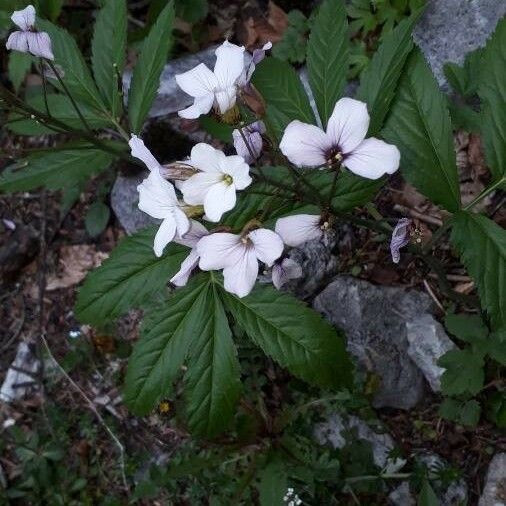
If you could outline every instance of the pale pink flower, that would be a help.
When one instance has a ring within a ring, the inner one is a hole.
[[[193,146],[188,164],[199,171],[188,179],[177,184],[183,195],[184,201],[190,205],[203,205],[208,220],[218,222],[224,213],[232,209],[236,203],[236,191],[244,189],[251,184],[252,180],[249,174],[249,167],[242,157],[237,155],[227,156],[221,151],[204,142]]]
[[[368,130],[370,120],[365,103],[349,98],[342,98],[336,104],[325,131],[316,126],[304,123],[298,120],[292,121],[286,128],[279,147],[284,154],[295,166],[304,167],[331,166],[337,163],[341,164],[357,175],[371,179],[377,179],[386,173],[391,174],[399,168],[400,154],[396,147],[376,138],[365,138]]]
[[[293,260],[289,258],[284,258],[283,260],[275,262],[272,268],[272,281],[275,288],[279,290],[284,284],[293,279],[297,279],[302,277],[302,267],[298,263]]]
[[[176,82],[183,91],[195,99],[193,105],[178,112],[179,116],[189,119],[198,118],[201,114],[206,114],[213,108],[222,114],[234,107],[236,100],[238,81],[244,69],[244,48],[226,41],[216,49],[216,61],[213,72],[203,63],[184,73],[175,76]]]
[[[289,246],[294,247],[298,246],[308,241],[322,239],[329,227],[327,222],[323,221],[319,215],[301,214],[280,218],[278,219],[275,226],[276,233],[282,238],[284,243]]]
[[[262,121],[257,121],[247,126],[242,128],[242,136],[239,129],[234,129],[232,133],[234,146],[238,155],[244,158],[245,162],[249,164],[253,163],[261,154],[263,143],[262,136],[265,132],[265,127]],[[254,158],[251,156],[250,149],[254,153]],[[243,138],[243,134],[247,142],[247,145]],[[248,144],[250,148],[248,149]]]
[[[11,33],[7,41],[6,46],[7,50],[14,50],[33,55],[34,56],[54,60],[54,56],[52,50],[51,40],[49,36],[46,32],[38,32],[35,28],[36,11],[32,5],[28,5],[25,9],[18,11],[14,11],[10,19],[18,26],[19,30]]]
[[[251,231],[245,235],[239,235],[228,233],[214,233],[200,239],[197,245],[197,251],[200,256],[199,267],[203,270],[223,270],[224,286],[227,291],[241,297],[248,295],[254,286],[259,270],[258,261],[270,266],[280,257],[283,251],[283,243],[281,239],[275,232],[262,228]]]
[[[254,50],[251,56],[249,63],[245,66],[243,71],[241,75],[238,80],[239,87],[248,87],[256,67],[265,57],[266,51],[272,49],[272,44],[269,40],[269,42],[265,43],[262,48]]]
[[[170,280],[174,285],[179,287],[184,286],[187,284],[189,277],[192,272],[198,265],[200,256],[199,255],[196,248],[197,244],[201,238],[209,234],[208,230],[203,225],[197,221],[191,220],[190,228],[186,234],[181,237],[178,235],[174,238],[174,242],[191,248],[190,252],[186,258],[181,264],[180,269]]]
[[[400,249],[407,245],[410,240],[409,232],[411,225],[412,221],[407,218],[401,218],[397,223],[392,233],[390,245],[391,256],[394,263],[399,263],[400,259]]]

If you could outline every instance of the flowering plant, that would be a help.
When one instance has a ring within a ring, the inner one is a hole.
[[[169,48],[173,9],[170,1],[143,42],[124,109],[121,84],[126,48],[126,6],[124,1],[108,0],[98,16],[92,46],[92,74],[72,38],[65,31],[35,17],[33,7],[14,13],[13,20],[20,29],[9,36],[7,47],[39,58],[45,94],[39,103],[27,103],[5,88],[0,90],[13,124],[36,125],[52,132],[71,132],[81,138],[80,145],[70,144],[44,156],[29,156],[2,176],[1,190],[26,190],[42,185],[55,189],[77,184],[118,160],[135,161],[148,171],[138,189],[140,210],[161,221],[158,227],[146,229],[123,240],[105,263],[88,277],[78,296],[76,311],[81,321],[101,326],[139,305],[147,309],[141,335],[129,360],[124,397],[133,412],[148,413],[161,398],[169,395],[184,366],[187,425],[196,435],[213,436],[226,429],[235,412],[241,390],[240,369],[233,338],[235,325],[269,356],[299,378],[322,388],[339,389],[352,385],[352,364],[345,350],[344,336],[303,303],[281,288],[304,273],[289,252],[309,241],[333,242],[339,222],[371,228],[389,239],[393,262],[398,263],[405,246],[440,277],[441,289],[450,293],[431,250],[446,231],[452,229],[451,240],[477,284],[482,304],[499,339],[503,339],[506,327],[506,234],[488,217],[472,213],[474,205],[496,189],[505,188],[506,139],[499,125],[504,124],[504,71],[495,58],[506,46],[506,24],[503,20],[486,48],[479,91],[482,102],[483,133],[492,178],[489,187],[470,204],[462,206],[447,104],[423,57],[410,38],[418,13],[400,23],[384,40],[363,75],[355,98],[344,97],[349,59],[346,12],[342,0],[325,0],[315,17],[307,47],[307,67],[313,105],[294,67],[267,55],[269,43],[251,54],[227,40],[217,48],[213,71],[203,64],[175,77],[178,84],[193,100],[193,105],[178,112],[182,118],[193,119],[210,114],[229,127],[236,154],[228,154],[208,143],[197,143],[185,159],[164,166],[142,141],[142,128],[154,98]],[[435,204],[447,210],[445,222],[425,245],[410,244],[410,222],[365,218],[355,210],[367,204],[400,166],[403,177]],[[161,292],[168,297],[161,305],[152,302]],[[258,280],[260,271],[273,283]]]

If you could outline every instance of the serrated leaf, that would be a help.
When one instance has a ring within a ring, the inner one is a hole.
[[[43,186],[49,189],[58,189],[72,186],[96,173],[105,169],[113,162],[113,156],[106,152],[85,145],[83,150],[73,147],[56,151],[45,151],[33,154],[4,170],[0,176],[0,192],[27,191]]]
[[[309,82],[314,95],[322,123],[325,127],[339,97],[341,98],[346,81],[349,63],[349,47],[347,18],[343,0],[326,0],[320,7],[312,27],[307,47],[307,65]]]
[[[287,489],[288,478],[283,460],[280,456],[274,454],[270,459],[265,467],[260,471],[259,476],[260,480],[258,484],[259,497],[261,506],[281,506],[287,503],[283,501],[284,494],[285,496]]]
[[[482,109],[481,120],[486,159],[491,170],[494,180],[499,180],[506,177],[506,109],[504,105],[506,101],[506,16],[498,22],[495,32],[489,40],[483,53],[483,62],[480,69],[480,83],[478,92],[482,101]]]
[[[95,237],[102,233],[106,227],[110,217],[110,209],[107,205],[102,202],[96,202],[91,204],[87,212],[85,219],[85,223],[86,229],[88,233],[91,237]]]
[[[97,88],[94,82],[89,69],[73,37],[65,30],[54,25],[47,20],[37,19],[37,25],[40,30],[48,32],[51,38],[53,52],[55,57],[55,61],[63,70],[64,74],[62,79],[71,94],[76,101],[81,101],[99,110],[106,111],[107,109]],[[49,79],[56,87],[60,87],[57,79]]]
[[[481,413],[481,405],[475,400],[473,399],[468,401],[461,407],[460,411],[459,422],[463,425],[473,427],[477,425],[479,421]]]
[[[139,133],[152,104],[159,86],[160,76],[167,59],[172,42],[172,30],[174,19],[174,10],[173,1],[171,0],[162,11],[143,43],[138,60],[133,72],[130,90],[128,96],[128,113],[132,132]]]
[[[268,285],[257,284],[248,297],[240,298],[223,291],[223,299],[227,309],[231,312],[236,322],[263,351],[295,375],[312,384],[323,387],[340,388],[351,385],[352,377],[352,367],[344,345],[343,335],[339,333],[317,313],[295,298]]]
[[[494,329],[506,329],[506,231],[490,219],[484,216],[463,211],[455,214],[451,237],[451,241],[457,248],[464,264],[469,273],[475,280],[477,284],[482,307],[489,315]]]
[[[16,92],[18,91],[26,76],[31,67],[33,61],[33,57],[29,54],[14,51],[9,52],[8,69],[9,78]]]
[[[445,320],[445,326],[448,331],[460,339],[467,342],[471,343],[485,339],[489,333],[488,329],[479,315],[457,314],[450,314],[452,313],[446,315]]]
[[[198,436],[212,437],[225,430],[235,412],[241,388],[240,379],[240,368],[237,357],[237,352],[234,344],[226,315],[216,287],[212,284],[206,293],[204,306],[193,336],[190,348],[187,365],[188,369],[185,378],[185,392],[186,408],[188,415],[188,423],[192,433]]]
[[[451,350],[443,355],[438,361],[438,365],[446,369],[441,378],[441,384],[442,392],[448,395],[460,395],[465,393],[469,393],[474,396],[482,389],[484,381],[484,375],[483,366],[484,364],[483,357],[475,353],[470,349],[458,350]]]
[[[460,207],[460,196],[451,124],[445,100],[434,77],[419,50],[415,50],[409,58],[403,77],[400,81],[396,97],[392,104],[391,110],[382,133],[384,138],[398,147],[401,153],[401,169],[405,178],[434,203],[441,205],[451,212],[457,211]]]
[[[75,309],[78,317],[82,322],[90,323],[95,325],[102,324],[119,316],[131,308],[140,305],[156,293],[161,291],[170,279],[179,269],[181,263],[188,253],[188,249],[173,243],[166,248],[163,257],[156,257],[153,251],[153,242],[156,228],[150,227],[122,240],[109,257],[99,268],[89,273],[82,287],[79,291]]]
[[[395,95],[402,71],[413,47],[411,35],[413,28],[420,16],[421,10],[403,21],[392,31],[383,37],[381,44],[361,76],[360,83],[356,98],[367,103],[370,120],[368,135],[373,136],[377,135],[381,129]]]
[[[92,43],[92,65],[95,81],[106,104],[114,117],[118,115],[121,99],[118,87],[118,76],[122,75],[124,69],[126,58],[127,32],[127,9],[125,0],[107,0],[97,16]]]
[[[144,415],[153,409],[162,396],[169,396],[171,384],[176,378],[180,370],[194,336],[200,331],[204,318],[208,317],[205,311],[209,283],[206,276],[197,276],[190,281],[187,286],[177,290],[172,295],[162,306],[157,306],[150,311],[141,329],[141,336],[135,346],[129,361],[125,382],[124,399],[129,408],[137,415]]]
[[[269,108],[273,108],[274,112],[277,133],[282,132],[288,123],[293,120],[298,119],[304,122],[314,124],[315,120],[314,115],[300,79],[296,72],[291,65],[287,63],[272,57],[268,57],[257,66],[253,76],[252,82],[267,103],[267,123],[271,120]]]

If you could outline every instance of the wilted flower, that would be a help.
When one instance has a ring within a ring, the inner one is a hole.
[[[284,155],[294,164],[300,167],[332,166],[337,163],[341,164],[357,175],[371,179],[377,179],[386,173],[391,174],[399,168],[400,154],[396,147],[373,137],[365,139],[369,125],[370,118],[365,103],[349,98],[342,98],[336,104],[328,123],[326,132],[316,126],[304,123],[298,120],[294,120],[287,126],[280,144],[280,148]]]
[[[235,106],[238,81],[244,69],[244,48],[226,41],[216,49],[216,61],[213,72],[203,63],[184,73],[175,76],[176,81],[182,90],[195,99],[193,105],[178,112],[179,116],[189,119],[198,118],[201,114],[206,114],[214,107],[220,114],[224,114]]]
[[[242,157],[237,155],[227,156],[221,151],[204,142],[193,146],[188,164],[200,171],[188,179],[179,183],[178,187],[183,194],[184,201],[191,205],[199,205],[203,204],[206,216],[211,221],[216,222],[220,220],[224,212],[231,210],[236,204],[236,190],[242,190],[251,184],[252,180],[249,174],[249,167]]]
[[[288,258],[284,258],[275,262],[272,268],[272,281],[275,288],[279,290],[284,284],[293,279],[299,279],[302,275],[302,269],[300,265],[292,259]]]
[[[35,24],[36,12],[33,5],[28,5],[25,9],[18,11],[14,11],[11,17],[12,21],[17,25],[20,30],[11,33],[7,41],[6,46],[7,50],[14,50],[31,54],[34,56],[54,60],[54,56],[52,50],[51,40],[49,36],[46,32],[37,32],[34,26]]]
[[[237,154],[243,157],[247,164],[252,164],[261,154],[263,142],[262,140],[262,136],[265,132],[265,127],[262,121],[257,121],[247,126],[242,128],[242,135],[239,129],[234,129],[232,134],[234,146]],[[244,142],[243,135],[244,135],[248,145]],[[250,149],[255,156],[253,159]]]
[[[249,232],[243,236],[229,233],[214,233],[200,239],[197,245],[197,251],[200,256],[199,267],[203,270],[219,270],[223,268],[224,286],[227,291],[241,297],[248,295],[254,286],[258,273],[258,262],[261,261],[270,267],[280,257],[283,251],[283,242],[275,232],[261,228]]]
[[[392,259],[394,263],[399,263],[400,259],[400,249],[407,245],[410,241],[410,237],[409,233],[412,221],[407,218],[401,218],[397,223],[392,233],[390,244],[390,248]]]
[[[298,246],[308,241],[324,238],[325,234],[331,227],[330,222],[318,215],[301,214],[278,218],[275,227],[275,231],[283,240],[286,245],[294,247]]]
[[[191,273],[198,265],[200,258],[196,248],[197,244],[201,238],[209,234],[208,230],[200,223],[194,220],[191,220],[190,230],[182,237],[176,235],[174,242],[190,247],[191,251],[186,258],[181,264],[180,269],[170,280],[175,286],[185,286]]]
[[[269,42],[265,43],[262,48],[254,50],[251,56],[251,59],[248,65],[245,66],[243,71],[241,75],[238,80],[239,86],[243,87],[248,86],[251,80],[253,74],[257,65],[265,58],[266,51],[272,49],[272,44],[269,40]]]

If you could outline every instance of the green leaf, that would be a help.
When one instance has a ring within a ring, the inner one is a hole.
[[[340,212],[344,212],[372,201],[377,193],[384,184],[385,179],[372,180],[361,177],[354,174],[349,171],[342,171],[339,175],[337,181],[336,190],[332,199],[332,204],[335,210]]]
[[[64,74],[62,79],[71,94],[75,100],[83,102],[99,110],[106,111],[107,109],[94,82],[89,69],[73,37],[65,30],[54,25],[46,20],[38,19],[37,24],[40,30],[48,32],[51,38],[53,51],[56,64],[62,67]],[[56,78],[50,80],[56,87],[60,87]]]
[[[449,395],[458,395],[468,393],[475,395],[482,389],[484,381],[484,373],[483,368],[484,362],[482,356],[476,354],[470,349],[458,350],[451,350],[443,355],[438,361],[438,365],[446,369],[441,378],[441,387],[444,394]]]
[[[489,337],[486,347],[486,351],[489,356],[494,360],[501,364],[502,366],[506,366],[506,329],[501,332],[492,333]]]
[[[51,93],[47,95],[47,99],[49,110],[52,116],[66,124],[70,129],[82,129],[83,125],[68,97],[62,94]],[[14,133],[21,135],[36,135],[49,134],[53,135],[57,133],[53,130],[43,125],[37,120],[29,118],[25,119],[21,114],[11,113],[9,117],[8,129]],[[94,109],[87,105],[78,102],[79,110],[91,128],[101,128],[109,126],[110,122]],[[46,112],[45,100],[42,94],[38,94],[27,99],[27,103],[35,109],[45,114]]]
[[[491,395],[487,402],[487,417],[493,422],[500,428],[506,428],[506,392],[496,391],[491,394]]]
[[[453,130],[464,130],[468,132],[481,133],[481,114],[469,106],[464,104],[458,103],[449,98],[448,101],[448,106],[452,122]]]
[[[106,104],[115,118],[118,114],[121,106],[121,97],[119,89],[118,76],[122,75],[124,69],[126,58],[127,32],[127,9],[125,0],[107,0],[103,8],[99,11],[95,24],[92,42],[92,65],[95,81]]]
[[[40,10],[40,14],[54,22],[59,16],[61,12],[63,5],[63,0],[39,0],[38,5]]]
[[[15,51],[11,51],[9,54],[8,67],[9,78],[12,83],[15,90],[18,91],[31,67],[33,61],[33,57],[31,55]]]
[[[432,488],[427,479],[423,483],[420,493],[417,500],[417,506],[440,506],[440,503]]]
[[[369,135],[374,136],[378,134],[382,127],[397,89],[401,74],[413,46],[411,35],[413,28],[420,16],[421,10],[403,21],[392,31],[382,38],[382,43],[361,76],[360,83],[356,98],[367,103],[370,116]]]
[[[445,398],[439,407],[438,411],[438,415],[448,420],[456,422],[459,418],[460,408],[460,402],[455,399],[449,398]]]
[[[267,103],[267,121],[269,122],[271,118],[271,113],[270,108],[273,108],[275,117],[276,129],[278,132],[283,130],[290,121],[297,119],[306,123],[315,124],[315,118],[308,99],[298,75],[291,65],[272,57],[268,57],[261,62],[256,68],[252,81],[254,85]]]
[[[309,82],[314,95],[322,123],[325,127],[336,103],[341,96],[345,85],[349,65],[348,30],[347,18],[343,0],[326,0],[320,7],[312,27],[307,47],[307,65]]]
[[[441,205],[451,212],[457,211],[460,207],[460,197],[451,123],[444,97],[440,91],[437,83],[419,50],[415,50],[408,60],[406,70],[400,84],[383,132],[384,138],[398,147],[401,153],[401,169],[405,178],[434,203]]]
[[[134,69],[128,97],[128,106],[129,118],[132,132],[139,133],[157,92],[161,73],[166,62],[172,42],[172,30],[174,19],[174,10],[173,1],[171,0],[162,11],[143,43],[137,63]]]
[[[105,169],[113,162],[112,154],[84,145],[82,150],[75,147],[54,151],[44,151],[33,154],[4,170],[0,176],[0,192],[27,191],[43,186],[49,189],[58,189],[72,186],[96,173]]]
[[[191,343],[187,365],[188,369],[185,378],[185,395],[189,426],[193,434],[200,436],[213,437],[226,428],[235,412],[241,388],[240,379],[240,368],[237,357],[237,353],[224,309],[216,287],[211,285],[205,295],[205,299]]]
[[[141,304],[154,294],[163,290],[170,278],[179,270],[181,262],[187,256],[187,249],[173,243],[166,248],[163,257],[156,257],[153,251],[153,242],[156,228],[148,228],[122,240],[109,257],[100,267],[89,274],[79,292],[76,304],[76,314],[81,321],[97,325],[105,323],[119,316],[131,308]]]
[[[207,276],[203,275],[191,279],[186,286],[175,291],[163,305],[152,308],[142,326],[140,339],[135,346],[129,361],[125,382],[124,400],[134,414],[143,415],[151,411],[163,396],[169,396],[171,385],[178,375],[194,336],[200,332],[204,323],[203,319],[209,316],[205,311],[209,285]]]
[[[91,237],[95,237],[102,233],[106,227],[110,217],[110,208],[105,204],[101,202],[96,202],[89,206],[85,219],[85,223],[86,229],[88,233]]]
[[[487,338],[489,332],[481,317],[479,315],[457,314],[450,314],[452,313],[446,315],[445,320],[445,326],[449,332],[464,341],[471,343]]]
[[[275,454],[270,459],[267,464],[259,473],[260,480],[258,485],[260,504],[262,506],[282,506],[286,504],[283,500],[284,495],[286,494],[288,483],[288,478],[282,458]]]
[[[290,295],[278,291],[269,285],[257,284],[248,297],[240,298],[223,291],[223,299],[227,309],[232,313],[236,322],[263,351],[295,375],[312,384],[323,387],[340,388],[350,385],[352,380],[352,366],[345,348],[343,336],[339,333],[317,313]]]
[[[203,19],[207,16],[208,10],[208,0],[176,0],[176,15],[180,18],[187,22],[192,24],[197,22]]]
[[[232,143],[232,133],[234,129],[233,127],[227,124],[221,122],[211,116],[204,115],[199,118],[200,126],[208,133],[217,139],[227,143]]]
[[[460,212],[455,215],[451,237],[451,241],[457,248],[464,264],[469,273],[475,280],[477,284],[482,307],[490,315],[493,329],[506,329],[506,231],[494,222],[485,216],[466,212]]]
[[[481,405],[475,400],[473,399],[466,402],[461,408],[459,420],[461,424],[466,426],[475,427],[478,423],[480,418],[481,412]]]
[[[506,177],[506,109],[504,105],[506,101],[506,16],[498,22],[495,32],[489,40],[483,54],[483,63],[481,67],[479,91],[478,92],[482,101],[482,131],[484,142],[486,158],[495,181]]]

